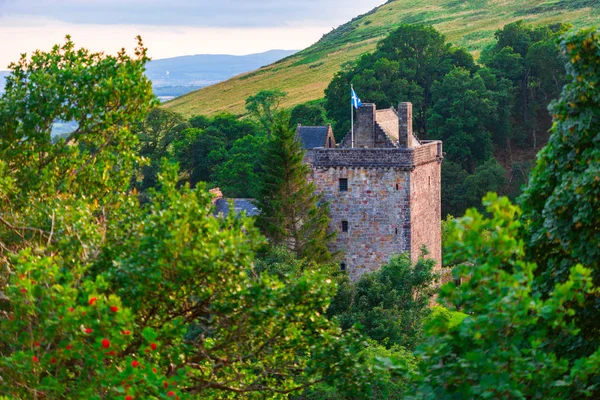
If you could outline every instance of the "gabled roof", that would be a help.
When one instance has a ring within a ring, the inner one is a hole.
[[[398,142],[399,136],[399,122],[398,115],[397,111],[393,108],[386,109],[376,110],[375,116],[376,122],[395,145]],[[419,147],[420,143],[417,139],[413,133],[412,142],[412,147]]]
[[[318,147],[326,147],[327,139],[330,126],[303,126],[299,125],[297,129],[296,135],[299,139],[302,145],[303,149],[310,149]]]
[[[377,122],[387,136],[391,139],[393,143],[398,143],[399,127],[399,122],[397,112],[392,108],[388,109],[376,110],[375,118]]]
[[[229,199],[221,198],[216,201],[215,208],[215,214],[217,217],[220,213],[225,218],[229,213],[229,200],[233,201],[234,205],[234,211],[237,216],[243,211],[245,211],[247,216],[255,216],[259,214],[259,210],[253,203],[254,199]]]

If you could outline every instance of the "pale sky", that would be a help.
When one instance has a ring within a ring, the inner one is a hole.
[[[65,34],[70,34],[78,47],[86,47],[96,51],[114,52],[123,47],[130,49],[135,45],[135,36],[140,34],[154,59],[193,54],[234,54],[239,55],[261,52],[273,49],[300,50],[315,42],[324,34],[341,24],[385,2],[385,0],[310,0],[299,1],[285,0],[109,0],[0,0],[0,70],[5,70],[11,61],[16,61],[21,53],[30,53],[36,49],[49,50],[54,44],[63,43]]]

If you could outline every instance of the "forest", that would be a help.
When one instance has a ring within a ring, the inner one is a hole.
[[[452,46],[432,27],[403,24],[376,48],[335,75],[323,100],[284,110],[280,105],[285,93],[274,88],[246,98],[247,118],[225,115],[187,119],[159,107],[144,69],[149,59],[140,37],[135,53],[112,56],[77,48],[69,38],[49,52],[39,51],[12,64],[5,92],[0,98],[0,398],[181,399],[187,398],[308,399],[594,398],[600,395],[599,303],[600,285],[600,30],[573,30],[563,25],[533,29],[520,21],[502,28],[476,63],[467,51]],[[444,264],[441,270],[424,256],[415,264],[402,254],[352,283],[325,246],[335,233],[329,233],[327,207],[309,180],[294,126],[331,123],[337,136],[347,131],[350,82],[363,99],[390,106],[403,99],[414,103],[418,137],[443,140],[447,154],[443,164],[443,213],[455,215],[444,223]],[[227,197],[253,197],[262,212],[254,219],[243,215],[213,216],[213,187],[220,187]],[[63,137],[51,137],[55,121],[75,121],[78,129]]]

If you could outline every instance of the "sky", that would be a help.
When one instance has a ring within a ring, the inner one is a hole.
[[[170,0],[0,0],[0,70],[5,70],[10,62],[18,59],[21,53],[31,54],[35,49],[48,50],[55,44],[63,42],[66,34],[70,34],[76,45],[98,51],[114,53],[123,47],[133,49],[136,35],[141,35],[151,57],[158,59],[190,54],[232,54],[241,55],[261,52],[273,49],[300,50],[315,42],[324,34],[343,23],[384,3],[382,0]]]

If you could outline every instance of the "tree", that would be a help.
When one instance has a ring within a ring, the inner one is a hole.
[[[561,42],[562,51],[569,61],[567,68],[569,82],[564,88],[560,99],[552,103],[550,107],[554,122],[549,143],[539,154],[528,185],[520,199],[527,224],[524,230],[528,258],[539,265],[539,289],[546,297],[554,286],[569,279],[570,270],[579,263],[591,269],[594,283],[600,286],[600,230],[600,147],[598,143],[600,128],[600,68],[598,61],[600,54],[600,33],[596,30],[588,29],[566,35]],[[582,335],[571,342],[564,342],[563,352],[576,356],[587,355],[597,348],[600,329],[597,316],[600,311],[596,295],[589,295],[582,309],[577,309],[576,319]]]
[[[498,199],[495,194],[490,194],[483,200],[490,217],[485,217],[472,208],[463,218],[456,220],[444,254],[447,264],[458,264],[453,271],[454,279],[463,281],[459,287],[452,281],[441,287],[438,300],[445,306],[458,308],[466,314],[460,322],[450,320],[442,316],[434,318],[426,328],[425,341],[414,354],[421,360],[419,371],[414,377],[415,384],[411,398],[432,399],[468,398],[473,399],[498,398],[518,398],[563,399],[589,395],[594,387],[593,378],[600,367],[600,348],[589,357],[582,357],[572,364],[556,353],[556,341],[551,332],[561,332],[561,338],[576,337],[578,329],[567,319],[574,311],[569,305],[581,303],[586,295],[599,293],[592,283],[590,270],[578,265],[573,267],[566,282],[555,286],[544,300],[533,289],[535,265],[524,261],[524,245],[518,237],[521,224],[518,219],[520,210],[505,198]]]
[[[432,95],[432,106],[428,112],[428,120],[429,138],[444,140],[444,148],[448,154],[449,159],[459,164],[465,169],[472,173],[478,164],[490,158],[492,150],[491,130],[495,121],[496,104],[493,92],[486,87],[483,79],[478,74],[472,75],[466,70],[457,68],[446,74],[442,80],[433,84],[431,89]]]
[[[267,143],[266,137],[262,136],[247,135],[233,143],[231,149],[222,155],[223,162],[215,166],[215,172],[213,181],[222,191],[224,195],[228,197],[247,198],[258,198],[260,187],[259,189],[260,174],[263,168],[263,152],[264,148]]]
[[[148,159],[148,164],[141,167],[142,179],[140,184],[136,186],[143,191],[157,184],[157,175],[162,158],[167,157],[170,145],[181,132],[189,126],[181,116],[173,112],[160,108],[156,108],[150,111],[150,112],[142,123],[136,125],[133,130],[138,137],[139,143],[139,147],[138,154]]]
[[[401,346],[412,351],[422,340],[423,323],[430,312],[429,305],[435,292],[435,283],[439,277],[432,271],[436,263],[431,260],[421,259],[413,266],[409,257],[402,255],[393,258],[378,271],[364,275],[355,283],[348,280],[342,281],[327,314],[339,320],[342,328],[348,329],[358,323],[366,335],[385,347]]]
[[[329,260],[331,255],[327,249],[327,243],[334,235],[327,232],[329,220],[329,207],[317,193],[315,183],[307,182],[310,175],[310,167],[303,162],[304,151],[295,135],[295,130],[289,126],[289,116],[285,113],[280,113],[272,126],[272,137],[266,146],[264,156],[264,169],[260,176],[260,192],[256,203],[260,211],[257,224],[273,246],[285,245],[298,257],[320,262]]]
[[[270,136],[272,126],[275,120],[281,102],[286,95],[286,93],[277,89],[272,90],[262,90],[255,95],[251,96],[246,99],[246,109],[260,124],[264,129]]]
[[[204,398],[280,398],[318,383],[344,382],[349,387],[359,387],[372,370],[363,364],[362,339],[354,332],[346,335],[323,315],[336,286],[319,270],[308,271],[290,280],[252,273],[254,253],[263,240],[249,218],[222,218],[213,217],[212,197],[203,186],[177,188],[177,167],[165,162],[158,176],[158,188],[148,190],[147,202],[141,203],[137,191],[130,191],[129,183],[138,159],[134,151],[138,142],[130,127],[141,122],[155,103],[150,83],[143,73],[147,57],[141,42],[134,59],[122,53],[115,57],[78,50],[70,42],[47,53],[37,52],[31,60],[21,59],[0,102],[0,273],[0,372],[0,392],[15,398],[184,398],[196,396]],[[78,120],[80,128],[68,140],[51,141],[50,122],[71,116]]]
[[[291,122],[292,126],[296,126],[300,124],[307,126],[320,126],[327,125],[329,122],[326,116],[326,112],[323,106],[324,100],[318,100],[296,105],[291,111]]]
[[[327,116],[334,121],[334,132],[342,136],[349,131],[350,84],[354,84],[355,89],[363,101],[375,102],[380,108],[391,106],[395,108],[400,101],[412,101],[414,109],[414,132],[422,137],[426,137],[427,133],[426,113],[431,103],[431,86],[437,80],[441,80],[445,74],[456,67],[463,67],[470,71],[474,71],[476,67],[471,55],[463,49],[454,48],[445,41],[445,37],[432,27],[421,25],[402,25],[378,44],[377,50],[373,53],[362,56],[354,67],[337,73],[325,91]],[[340,140],[341,136],[335,138]]]

